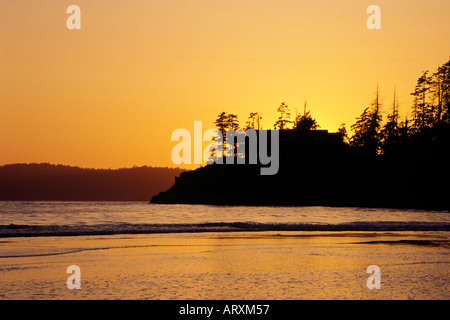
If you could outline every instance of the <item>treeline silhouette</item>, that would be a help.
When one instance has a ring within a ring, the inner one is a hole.
[[[382,105],[380,101],[378,87],[375,98],[371,105],[365,109],[354,125],[350,126],[355,133],[349,139],[350,145],[362,152],[392,156],[396,156],[406,152],[409,156],[412,151],[415,155],[418,151],[435,152],[437,148],[445,146],[450,123],[450,60],[435,71],[432,75],[428,76],[429,71],[424,71],[417,81],[416,87],[411,94],[414,98],[410,120],[407,116],[402,122],[399,116],[398,98],[394,89],[394,98],[385,122],[383,122]]]
[[[192,203],[238,205],[315,205],[412,208],[450,210],[450,199],[448,195],[450,176],[450,68],[449,60],[429,76],[429,71],[422,72],[412,93],[414,100],[409,118],[400,119],[398,99],[394,89],[393,105],[388,108],[386,120],[382,120],[384,113],[379,91],[377,87],[374,99],[351,126],[351,135],[347,133],[346,125],[342,124],[337,133],[329,133],[325,130],[317,130],[319,125],[306,108],[292,120],[290,108],[283,102],[277,109],[279,116],[273,127],[280,130],[280,168],[278,174],[271,176],[261,176],[257,165],[209,165],[194,171],[182,173],[172,188],[152,198],[152,203]],[[216,121],[216,126],[221,132],[239,127],[238,116],[221,112]],[[252,111],[244,129],[261,129],[262,114]]]
[[[116,169],[89,169],[77,167],[44,163],[34,164],[13,164],[0,166],[0,200],[45,201],[147,201],[154,195],[168,188],[173,184],[174,180],[183,170],[177,168],[139,167]]]

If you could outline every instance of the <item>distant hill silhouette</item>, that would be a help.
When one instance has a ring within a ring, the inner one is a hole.
[[[61,165],[54,165],[45,163],[39,164],[13,164],[0,166],[0,200],[10,200],[69,201],[147,201],[154,195],[168,188],[173,184],[174,180],[183,170],[178,168],[138,167],[118,169],[90,169]]]

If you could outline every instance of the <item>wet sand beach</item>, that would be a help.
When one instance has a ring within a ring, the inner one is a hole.
[[[375,299],[449,299],[450,259],[449,232],[283,232],[197,233],[60,237],[21,237],[0,239],[0,299],[127,299],[259,299],[263,300],[340,299],[350,300]],[[81,289],[68,290],[66,283],[69,275],[66,271],[69,265],[78,265],[81,271]],[[381,271],[381,289],[367,289],[367,266],[378,265]]]

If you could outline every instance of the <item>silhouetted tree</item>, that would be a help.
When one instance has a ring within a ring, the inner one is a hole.
[[[342,123],[338,129],[338,134],[339,132],[342,136],[342,140],[346,143],[350,142],[349,141],[348,133],[346,128],[346,124],[344,123]]]
[[[433,106],[427,99],[430,92],[431,84],[432,80],[428,75],[429,70],[423,72],[422,77],[421,75],[417,81],[415,89],[413,93],[410,94],[414,96],[414,101],[412,113],[412,127],[416,132],[420,132],[432,126],[434,122]]]
[[[398,135],[399,143],[400,145],[405,143],[409,140],[411,132],[411,130],[408,119],[409,118],[405,117],[405,120],[399,123],[398,126]]]
[[[390,153],[395,148],[399,141],[399,130],[398,123],[399,119],[398,108],[398,102],[396,99],[396,93],[394,89],[394,96],[392,109],[391,113],[387,117],[387,121],[383,127],[381,131],[382,141],[382,147],[383,153]]]
[[[228,114],[227,117],[227,129],[237,130],[239,128],[239,124],[238,117],[236,114]]]
[[[297,115],[295,120],[293,129],[298,130],[304,131],[315,130],[319,128],[320,128],[320,126],[315,119],[313,119],[309,111],[308,111],[302,115],[300,114]]]
[[[369,154],[375,155],[379,152],[381,136],[381,123],[382,119],[381,110],[381,104],[379,100],[379,93],[377,88],[375,99],[369,107],[365,108],[362,114],[357,119],[356,123],[351,126],[354,133],[350,140],[350,145],[363,151]]]
[[[450,122],[450,60],[438,68],[436,72],[432,75],[431,86],[431,91],[433,95],[436,105],[436,124],[440,124],[442,122],[446,123]]]
[[[279,107],[278,107],[277,111],[279,114],[278,120],[275,122],[274,127],[276,129],[282,130],[286,129],[288,124],[292,122],[293,121],[289,120],[291,115],[290,112],[289,108],[283,101]]]
[[[224,138],[226,134],[226,131],[229,125],[228,114],[224,111],[220,113],[214,123],[217,128],[221,133]]]
[[[228,114],[225,112],[221,112],[218,116],[214,123],[219,131],[220,131],[225,140],[227,130],[230,129],[236,130],[239,129],[239,125],[238,116],[235,114]]]
[[[259,130],[261,129],[260,122],[262,118],[262,116],[260,113],[256,112],[252,112],[249,116],[246,125],[246,130],[249,129]]]
[[[226,148],[227,130],[231,129],[237,131],[235,130],[239,129],[239,125],[238,116],[235,114],[229,114],[225,112],[221,112],[215,121],[215,124],[217,128],[221,133],[223,138],[222,145],[223,149],[223,153],[225,156]],[[235,153],[236,151],[237,147],[235,141],[234,147]]]
[[[230,129],[235,131],[239,129],[239,125],[238,116],[235,114],[228,114],[227,121],[228,126],[227,129]],[[236,157],[237,153],[237,141],[234,141],[233,145],[234,147],[234,154]]]

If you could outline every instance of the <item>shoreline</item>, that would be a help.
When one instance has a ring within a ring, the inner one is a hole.
[[[0,295],[1,300],[29,299],[62,300],[75,299],[90,300],[129,299],[211,300],[234,299],[254,300],[341,299],[345,300],[388,299],[450,299],[450,294],[442,284],[449,276],[449,232],[303,232],[201,233],[67,237],[5,238],[0,242],[0,252],[4,257],[8,251],[22,256],[1,258],[2,265],[0,282],[3,289]],[[382,290],[369,290],[366,286],[367,275],[366,268],[371,265],[380,265]],[[67,273],[66,268],[70,265],[78,265],[81,270],[81,290],[70,290],[66,288]]]
[[[8,225],[0,225],[0,238],[29,237],[100,236],[104,235],[163,234],[198,233],[262,232],[307,231],[334,232],[385,232],[408,231],[450,231],[450,223],[438,222],[431,222],[411,221],[407,222],[391,221],[355,221],[334,224],[326,223],[281,223],[241,222],[217,222],[165,224],[144,223],[138,224],[115,224],[79,225],[70,226],[66,225],[53,225],[49,226],[29,225],[17,225],[12,223]]]

